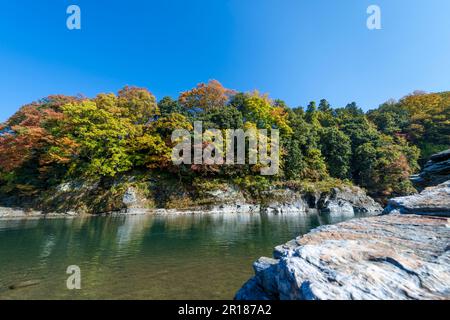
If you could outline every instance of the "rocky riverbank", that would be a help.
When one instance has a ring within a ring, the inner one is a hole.
[[[35,210],[7,207],[0,207],[0,219],[11,219],[34,218],[48,218],[71,217],[76,217],[80,215],[79,213],[75,212],[67,212],[63,213],[51,212],[46,212]]]
[[[93,214],[111,214],[130,215],[153,214],[163,215],[186,214],[200,214],[233,213],[240,214],[257,213],[280,214],[297,214],[301,215],[314,214],[323,214],[335,216],[351,216],[362,213],[370,215],[375,215],[382,212],[382,207],[366,194],[362,189],[352,186],[344,186],[332,188],[328,191],[316,191],[304,192],[286,188],[280,188],[264,191],[261,199],[250,200],[243,191],[231,184],[219,189],[207,191],[197,205],[184,206],[184,200],[178,202],[182,205],[169,208],[163,208],[149,205],[149,201],[139,188],[131,186],[127,188],[117,197],[107,205],[103,204],[103,210],[98,210]],[[67,215],[71,216],[83,214],[91,214],[84,204],[95,198],[89,194],[97,192],[98,186],[82,184],[71,185],[67,184],[57,188],[45,201],[39,204],[44,208],[30,209],[22,209],[10,207],[0,207],[0,218],[19,217],[34,217],[48,215]],[[189,195],[184,195],[185,200],[190,200]]]
[[[450,222],[447,217],[450,217],[450,180],[436,185],[437,180],[441,182],[443,172],[448,172],[447,152],[433,157],[428,166],[436,166],[440,168],[436,176],[429,172],[419,175],[433,182],[432,186],[415,195],[391,199],[383,215],[355,220],[331,226],[324,226],[275,249],[273,258],[262,258],[254,263],[255,276],[247,282],[237,294],[235,298],[240,300],[295,299],[305,300],[398,299],[450,299]]]
[[[299,300],[404,299],[450,299],[450,226],[445,218],[410,215],[392,214],[381,216],[354,220],[336,225],[321,227],[308,234],[275,249],[274,259],[262,258],[255,262],[254,267],[256,275],[237,293],[236,300],[271,300],[276,299]]]

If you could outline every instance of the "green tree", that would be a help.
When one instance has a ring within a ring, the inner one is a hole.
[[[256,124],[257,128],[264,129],[279,129],[284,134],[288,135],[292,133],[292,130],[289,125],[288,115],[287,110],[282,107],[276,107],[272,105],[272,102],[267,95],[262,95],[255,91],[254,93],[245,95],[240,110],[246,122],[251,122]]]
[[[145,124],[156,119],[154,118],[160,114],[156,99],[147,89],[140,88],[134,87],[125,87],[124,89],[120,90],[118,94],[117,107],[121,109],[122,116],[129,119],[132,123],[137,124]]]
[[[321,151],[327,164],[329,174],[333,177],[343,179],[350,178],[350,164],[352,153],[350,138],[336,127],[331,127],[329,128],[325,128],[321,131],[320,140]]]
[[[174,100],[170,97],[165,97],[159,101],[158,106],[162,117],[163,116],[167,116],[173,113],[176,113],[181,114],[185,116],[189,116],[189,113],[180,105],[178,101]]]
[[[204,113],[200,118],[204,123],[203,124],[205,128],[226,129],[236,129],[243,128],[244,123],[242,114],[239,110],[232,106],[226,106],[219,110],[215,109]]]

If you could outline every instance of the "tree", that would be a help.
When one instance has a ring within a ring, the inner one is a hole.
[[[328,174],[326,164],[320,150],[315,148],[308,148],[306,151],[305,158],[306,166],[301,175],[303,179],[307,178],[309,180],[314,181],[318,181],[323,180],[328,178]]]
[[[384,197],[392,195],[403,195],[413,192],[414,188],[409,180],[410,175],[414,172],[402,150],[401,146],[389,143],[378,146],[374,146],[370,141],[357,148],[355,157],[358,161],[358,165],[356,169],[358,172],[358,184],[368,189],[373,194]]]
[[[63,107],[64,112],[67,117],[65,125],[64,132],[68,138],[76,141],[81,146],[73,156],[74,160],[72,168],[75,174],[85,173],[90,176],[113,176],[119,172],[124,172],[130,170],[132,166],[130,158],[128,144],[129,138],[135,135],[136,131],[129,119],[123,120],[123,118],[116,117],[114,113],[100,107],[93,101],[85,101],[78,103],[74,103],[68,104]]]
[[[69,103],[62,107],[66,118],[61,129],[60,137],[73,140],[80,146],[72,156],[73,161],[69,174],[82,174],[90,176],[114,176],[119,173],[128,171],[137,166],[149,165],[147,162],[159,157],[167,161],[168,150],[161,136],[153,133],[148,134],[148,126],[157,121],[159,110],[154,96],[146,89],[126,87],[119,92],[118,96],[111,94],[101,94],[91,101],[86,100],[78,103]],[[145,150],[146,156],[142,156]]]
[[[319,148],[319,141],[318,130],[320,129],[311,124],[307,123],[299,113],[294,110],[289,112],[289,119],[293,133],[291,135],[283,137],[283,146],[286,151],[285,159],[283,162],[286,178],[289,180],[307,180],[316,181],[328,178],[327,168],[322,154]]]
[[[222,86],[222,84],[216,80],[210,80],[207,84],[203,83],[198,84],[196,88],[192,89],[181,94],[178,100],[180,105],[193,114],[210,111],[216,109],[221,109],[226,105],[230,98],[235,92]]]
[[[282,146],[286,153],[283,160],[283,164],[286,180],[297,180],[302,178],[306,168],[305,154],[307,149],[310,126],[304,121],[303,117],[297,113],[295,109],[288,112],[290,124],[293,131],[292,135],[288,137],[283,137],[282,142]]]
[[[128,118],[132,123],[137,124],[146,124],[151,121],[154,121],[156,117],[160,114],[156,99],[147,89],[128,86],[119,91],[118,95],[117,106],[122,112],[122,116]]]
[[[279,129],[284,134],[288,135],[292,133],[292,129],[290,128],[287,110],[282,107],[274,107],[271,101],[267,95],[262,95],[257,92],[253,92],[252,94],[248,94],[243,98],[242,105],[239,107],[246,122],[251,122],[256,124],[257,128],[262,129]]]
[[[305,118],[308,123],[315,124],[318,122],[316,101],[311,101],[308,105],[306,109]]]
[[[344,109],[345,113],[350,115],[354,117],[361,116],[365,115],[361,108],[357,106],[356,102],[352,102],[352,103],[347,104],[345,108]]]
[[[321,131],[320,138],[320,143],[322,155],[323,155],[327,164],[328,171],[331,176],[336,178],[345,179],[350,177],[350,163],[352,154],[350,138],[336,127],[331,127],[329,128],[325,128]]]
[[[330,103],[325,99],[321,99],[319,105],[318,110],[322,112],[331,112],[332,110]]]
[[[221,109],[215,109],[207,112],[203,114],[200,118],[204,123],[204,128],[227,129],[236,129],[243,128],[244,122],[242,113],[238,110],[232,106],[226,106]]]
[[[422,162],[424,162],[434,153],[447,149],[450,144],[450,91],[438,94],[413,94],[406,97],[400,101],[401,108],[407,110],[411,116],[409,127],[405,130],[410,141],[418,145],[422,152]]]
[[[0,183],[4,181],[3,186],[10,191],[18,189],[19,194],[27,194],[34,193],[39,188],[50,185],[60,178],[62,167],[68,162],[64,155],[77,146],[74,141],[68,139],[63,141],[59,140],[55,136],[57,125],[64,117],[61,106],[66,103],[80,100],[82,98],[57,95],[48,97],[24,106],[17,112],[3,125],[3,129],[0,135]],[[54,157],[53,153],[58,147],[61,157]]]
[[[160,110],[161,116],[167,116],[173,113],[184,114],[182,115],[188,116],[188,112],[179,104],[179,102],[174,100],[170,97],[165,97],[159,101],[158,106]]]
[[[384,133],[392,136],[393,135],[404,138],[420,148],[421,152],[421,158],[420,162],[424,164],[430,155],[447,149],[450,144],[450,92],[428,94],[418,91],[405,97],[398,102],[394,101],[388,101],[375,110],[370,111],[367,116],[372,122],[376,124],[379,130]]]

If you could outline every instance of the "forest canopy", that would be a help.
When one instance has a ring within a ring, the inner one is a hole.
[[[65,181],[81,177],[102,179],[132,172],[157,172],[175,176],[181,181],[189,183],[200,177],[217,178],[233,181],[237,179],[257,181],[265,185],[276,182],[317,181],[331,179],[351,182],[367,189],[372,195],[383,196],[406,194],[413,191],[409,176],[418,171],[428,156],[450,147],[450,92],[428,94],[416,92],[398,101],[388,101],[376,109],[366,113],[354,103],[335,109],[325,100],[310,103],[306,108],[290,108],[283,100],[276,100],[258,92],[243,93],[225,88],[217,81],[212,80],[180,94],[179,98],[164,97],[159,102],[151,92],[143,88],[125,87],[116,94],[100,94],[93,98],[61,96],[51,96],[24,106],[0,127],[0,188],[2,193],[31,196]],[[171,161],[171,153],[174,146],[170,136],[175,129],[192,130],[194,121],[203,121],[204,128],[233,129],[248,128],[279,129],[281,134],[281,169],[275,177],[259,177],[257,165],[231,165],[226,166],[208,165],[175,166]]]

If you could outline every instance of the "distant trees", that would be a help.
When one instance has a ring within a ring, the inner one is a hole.
[[[412,189],[408,176],[417,171],[419,157],[426,158],[430,153],[446,149],[450,144],[450,93],[410,95],[398,102],[390,101],[366,114],[354,103],[335,109],[324,98],[318,105],[312,101],[307,108],[289,108],[283,100],[274,100],[257,92],[239,93],[224,87],[214,80],[182,93],[176,100],[167,96],[159,101],[147,90],[142,88],[126,87],[115,94],[101,94],[91,99],[80,97],[52,96],[23,107],[5,123],[0,126],[0,187],[2,192],[31,195],[49,186],[74,177],[114,177],[120,174],[136,170],[173,174],[185,182],[191,183],[201,175],[231,180],[257,190],[256,186],[266,186],[271,181],[316,181],[334,178],[350,180],[366,188],[374,195],[384,196],[409,193]],[[212,166],[204,165],[174,166],[171,161],[172,144],[171,135],[175,129],[192,130],[194,121],[203,121],[204,128],[214,128],[222,130],[244,128],[281,129],[281,169],[278,175],[270,178],[258,177],[259,171],[253,165]]]
[[[409,95],[397,102],[391,101],[368,113],[368,118],[376,124],[378,129],[382,132],[389,135],[401,136],[411,143],[419,147],[421,151],[421,163],[423,164],[429,157],[429,156],[450,146],[450,92],[426,94],[422,92],[416,92]]]

